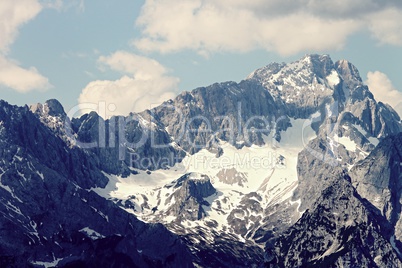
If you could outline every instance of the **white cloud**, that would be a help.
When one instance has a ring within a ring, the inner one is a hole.
[[[376,13],[372,15],[368,18],[369,24],[369,28],[376,39],[382,44],[389,44],[398,46],[402,46],[402,10],[394,9],[387,9],[380,12]]]
[[[83,89],[79,97],[78,101],[82,107],[88,107],[88,103],[97,104],[104,102],[107,108],[112,103],[115,110],[108,109],[107,114],[112,115],[126,115],[130,112],[139,112],[161,103],[166,100],[176,96],[179,79],[168,75],[168,70],[158,62],[152,59],[122,51],[118,51],[109,56],[100,56],[98,62],[113,70],[126,74],[117,80],[97,80],[90,83]]]
[[[46,8],[50,8],[55,9],[58,11],[65,11],[74,8],[76,11],[81,13],[85,11],[85,5],[84,0],[41,0],[41,5]]]
[[[367,79],[366,83],[377,100],[390,105],[397,111],[400,116],[402,116],[402,92],[396,89],[387,75],[378,71],[373,72],[368,72]]]
[[[21,0],[17,1],[13,0],[4,0],[0,2],[0,51],[4,53],[4,52],[8,52],[9,47],[14,41],[18,34],[18,31],[21,26],[29,21],[35,17],[40,12],[42,8],[38,1],[34,0]]]
[[[338,1],[328,0],[273,0],[269,1],[257,0],[224,0],[220,1],[206,0],[146,0],[135,24],[142,29],[142,36],[133,41],[134,46],[143,51],[157,51],[163,53],[175,52],[186,49],[196,50],[201,54],[206,54],[218,51],[229,51],[244,52],[256,49],[264,49],[277,52],[283,55],[289,55],[304,51],[322,51],[342,48],[349,36],[358,31],[367,28],[372,32],[374,37],[380,39],[383,43],[397,44],[402,37],[401,28],[400,6],[389,0],[342,0]]]
[[[37,16],[42,9],[41,4],[35,0],[20,0],[16,1],[12,0],[4,0],[0,2],[0,84],[7,87],[14,89],[19,92],[27,92],[35,89],[38,90],[45,90],[51,87],[48,81],[48,79],[43,76],[33,67],[26,69],[22,68],[14,61],[7,58],[8,53],[11,45],[14,42],[18,35],[20,27]]]
[[[5,58],[0,56],[0,84],[13,89],[21,93],[25,93],[34,89],[38,89],[39,91],[43,91],[48,89],[52,87],[47,79],[39,73],[35,67],[31,67],[28,69],[21,68],[18,64]]]
[[[168,70],[157,61],[149,58],[137,55],[124,51],[118,51],[113,54],[109,56],[100,56],[98,61],[101,63],[106,65],[113,70],[115,70],[124,73],[128,73],[132,75],[138,79],[151,79],[154,77],[160,77],[167,73]]]

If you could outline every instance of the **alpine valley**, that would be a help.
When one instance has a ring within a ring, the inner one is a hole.
[[[179,94],[176,98],[141,113],[109,117],[104,113],[91,112],[77,117],[64,109],[58,101],[53,99],[41,104],[19,107],[0,100],[0,267],[297,267],[402,267],[402,121],[391,106],[377,101],[362,80],[356,67],[346,60],[334,61],[327,55],[307,55],[296,62],[270,64],[253,72],[244,81],[218,83]]]

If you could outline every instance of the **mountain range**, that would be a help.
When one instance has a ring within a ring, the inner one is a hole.
[[[184,92],[152,109],[123,116],[106,116],[93,112],[75,118],[55,99],[29,106],[17,107],[0,100],[0,238],[0,267],[329,267],[402,267],[402,178],[402,121],[390,105],[377,101],[362,80],[356,67],[345,59],[335,62],[327,55],[307,55],[300,60],[290,63],[272,63],[253,72],[244,81],[219,83]]]

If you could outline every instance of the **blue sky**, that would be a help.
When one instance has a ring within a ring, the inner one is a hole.
[[[142,110],[176,95],[181,91],[229,80],[240,81],[255,69],[273,62],[289,62],[297,59],[308,53],[329,54],[333,60],[346,59],[355,64],[377,98],[397,107],[402,100],[402,74],[402,6],[395,1],[357,0],[328,1],[324,0],[222,0],[218,2],[210,0],[122,0],[115,2],[104,0],[42,0],[3,0],[0,7],[0,98],[19,105],[43,102],[51,97],[59,99],[67,111],[79,104],[104,102],[115,105],[117,114]]]

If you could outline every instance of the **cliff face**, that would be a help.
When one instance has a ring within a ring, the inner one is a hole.
[[[194,173],[190,173],[185,175],[184,175],[175,182],[173,186],[175,190],[173,194],[166,200],[167,204],[172,203],[167,210],[167,215],[174,216],[181,220],[189,220],[191,221],[200,220],[206,216],[206,213],[203,206],[210,206],[210,204],[203,199],[216,193],[216,189],[212,185],[208,176]]]
[[[207,146],[209,141],[214,138],[218,138],[229,142],[235,145],[237,141],[243,141],[246,145],[257,144],[264,144],[262,134],[268,135],[272,130],[272,122],[276,122],[278,118],[285,115],[285,111],[284,107],[281,103],[277,103],[266,89],[257,83],[246,80],[238,84],[233,82],[217,83],[205,88],[198,88],[190,92],[183,92],[172,101],[163,104],[151,111],[166,127],[168,132],[183,149],[190,153],[194,153]],[[288,120],[280,121],[277,127],[279,131],[289,126]],[[254,132],[253,129],[262,130]]]
[[[91,189],[97,187],[105,187],[108,181],[93,158],[78,148],[69,148],[63,140],[44,125],[25,107],[12,106],[2,101],[0,105],[0,122],[0,154],[2,161],[0,161],[0,212],[3,216],[0,220],[0,264],[5,267],[22,267],[48,263],[61,266],[92,265],[100,264],[108,266],[133,267],[154,267],[165,266],[174,267],[181,266],[192,267],[191,255],[179,238],[171,233],[162,224],[145,224],[95,193]],[[163,246],[158,242],[161,238],[165,242]]]
[[[321,196],[313,205],[311,210],[305,212],[300,220],[280,237],[276,243],[274,249],[269,249],[267,255],[271,265],[277,264],[281,267],[355,267],[359,266],[370,267],[401,267],[402,263],[398,255],[389,242],[391,228],[376,212],[368,207],[366,202],[356,192],[350,182],[350,177],[340,177],[322,192]]]
[[[401,204],[402,202],[402,181],[401,177],[402,165],[402,134],[397,135],[387,138],[365,159],[357,164],[350,172],[353,184],[359,194],[366,199],[378,209],[382,216],[386,218],[389,223],[395,228],[395,237],[401,242],[402,234]]]

